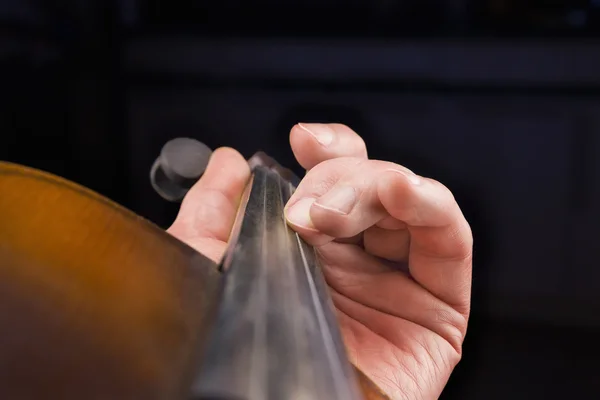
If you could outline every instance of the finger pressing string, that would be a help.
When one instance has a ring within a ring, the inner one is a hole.
[[[291,225],[307,240],[323,244],[327,240],[352,237],[391,217],[406,224],[410,236],[409,267],[411,276],[434,295],[467,313],[470,302],[472,238],[470,228],[450,191],[438,182],[416,175],[404,167],[392,163],[374,160],[364,160],[358,163],[342,165],[339,160],[329,160],[310,170],[290,200],[286,216]],[[391,240],[386,249],[381,242],[378,252],[390,255],[398,245]]]

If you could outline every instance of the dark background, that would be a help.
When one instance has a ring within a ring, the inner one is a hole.
[[[237,148],[247,157],[261,148],[289,166],[296,166],[287,143],[290,126],[299,121],[342,122],[362,134],[372,157],[395,161],[451,187],[473,228],[475,240],[473,315],[461,362],[443,395],[443,399],[570,398],[596,397],[600,390],[600,310],[597,225],[600,217],[600,1],[451,0],[441,1],[344,0],[296,1],[51,1],[0,0],[0,158],[44,169],[84,184],[166,227],[177,210],[153,193],[148,177],[150,166],[165,140],[190,135],[214,147],[225,145]]]

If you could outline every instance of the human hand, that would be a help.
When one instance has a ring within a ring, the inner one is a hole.
[[[338,124],[295,125],[290,136],[292,151],[307,173],[286,207],[287,222],[308,242],[316,247],[336,309],[350,360],[393,399],[433,399],[439,397],[452,371],[460,359],[470,310],[472,237],[470,228],[449,190],[436,181],[415,175],[406,168],[392,163],[368,159],[364,141],[349,128]],[[184,199],[180,212],[169,231],[218,263],[223,255],[241,196],[250,174],[246,160],[235,150],[224,148],[214,152],[205,174]]]

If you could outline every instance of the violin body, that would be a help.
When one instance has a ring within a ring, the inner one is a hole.
[[[97,399],[173,399],[185,397],[190,371],[207,325],[220,275],[212,262],[149,222],[88,190],[48,174],[11,164],[0,163],[0,350],[0,399],[76,398]]]
[[[150,222],[91,191],[50,174],[13,164],[0,162],[0,330],[0,399],[184,399],[188,398],[191,385],[217,310],[223,277],[216,264]],[[360,371],[357,375],[365,400],[387,398]]]

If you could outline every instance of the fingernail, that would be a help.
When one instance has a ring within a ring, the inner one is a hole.
[[[342,186],[340,187],[335,187],[318,200],[315,204],[316,205],[329,210],[342,214],[349,214],[352,210],[357,200],[356,190],[354,188],[347,186]]]
[[[325,124],[306,124],[298,123],[299,127],[307,132],[311,135],[322,145],[326,147],[333,141],[334,137],[334,131]]]
[[[401,175],[407,178],[409,182],[415,185],[417,185],[421,183],[421,181],[419,177],[411,171],[409,170],[391,169],[387,170]]]
[[[310,209],[316,199],[312,198],[305,198],[298,201],[285,212],[286,219],[293,225],[303,228],[311,230],[316,230],[311,220],[310,215]]]

